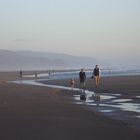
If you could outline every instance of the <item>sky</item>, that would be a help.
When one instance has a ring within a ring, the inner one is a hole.
[[[140,0],[0,0],[0,49],[19,50],[26,50],[65,53],[73,55],[82,56],[86,56],[103,59],[118,60],[123,62],[124,59],[136,61],[140,60],[140,54],[139,56],[140,48]]]

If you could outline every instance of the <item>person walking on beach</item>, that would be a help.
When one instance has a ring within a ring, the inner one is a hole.
[[[20,75],[21,80],[23,76],[23,73],[21,69],[19,73]]]
[[[96,87],[99,86],[100,78],[100,70],[98,65],[95,65],[95,67],[93,71],[93,75],[95,78],[95,83]]]
[[[36,80],[38,77],[38,72],[36,70],[34,73],[35,75]]]
[[[85,74],[83,67],[79,73],[80,84],[80,88],[85,89],[85,84],[86,76],[86,72]]]
[[[48,73],[49,79],[51,76],[51,70],[49,70]]]
[[[86,73],[85,74],[83,67],[79,73],[80,85],[79,84],[80,88],[80,100],[85,101],[86,101],[85,87]]]

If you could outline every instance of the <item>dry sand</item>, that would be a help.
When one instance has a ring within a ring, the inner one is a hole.
[[[121,121],[112,120],[95,112],[90,111],[78,106],[71,103],[73,93],[70,91],[57,89],[53,89],[39,86],[23,85],[14,84],[5,82],[8,80],[13,80],[17,79],[17,73],[0,73],[0,135],[0,140],[86,140],[133,140],[140,140],[140,131],[135,129]],[[105,90],[111,91],[115,93],[120,91],[126,93],[127,88],[135,91],[138,96],[139,92],[140,86],[138,86],[140,82],[140,77],[129,77],[122,77],[108,78],[102,79],[102,83],[99,89],[98,87],[98,92]],[[128,86],[125,82],[126,89],[121,86],[121,80],[128,81]],[[58,83],[63,85],[63,80],[59,81],[51,81],[54,83]],[[88,84],[90,89],[92,89],[92,85]],[[90,83],[94,82],[89,80],[88,82]],[[135,88],[129,87],[133,85]]]

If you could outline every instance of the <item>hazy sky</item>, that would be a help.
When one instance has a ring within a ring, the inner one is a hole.
[[[78,55],[91,56],[97,58],[129,58],[140,59],[139,52],[140,54],[140,0],[0,0],[0,49],[21,50],[46,51],[65,53],[69,54]]]

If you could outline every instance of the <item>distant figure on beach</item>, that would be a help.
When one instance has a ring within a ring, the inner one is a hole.
[[[73,90],[75,83],[75,81],[73,77],[70,81],[70,84]]]
[[[21,80],[23,76],[23,73],[21,69],[19,73],[20,75]]]
[[[100,78],[100,70],[98,65],[95,65],[95,67],[93,71],[93,75],[95,79],[95,83],[96,87],[99,86]]]
[[[35,73],[35,78],[38,78],[38,72],[36,70],[35,72],[34,75]]]
[[[51,76],[51,70],[48,71],[49,79]]]
[[[86,76],[86,72],[85,74],[83,67],[79,73],[80,84],[80,88],[85,89],[85,84]]]

